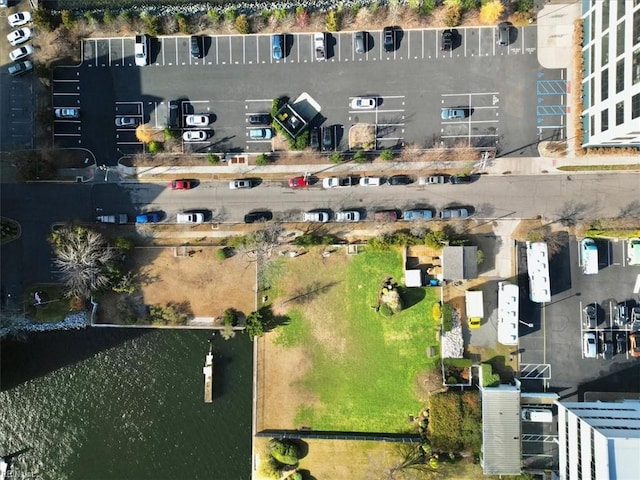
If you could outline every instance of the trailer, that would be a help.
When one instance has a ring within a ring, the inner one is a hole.
[[[114,215],[101,215],[96,217],[96,221],[101,223],[120,224],[124,224],[128,223],[128,218],[127,214],[118,214]]]
[[[468,322],[469,328],[475,329],[480,327],[482,320],[484,316],[483,293],[482,291],[466,291],[465,296],[466,314]]]

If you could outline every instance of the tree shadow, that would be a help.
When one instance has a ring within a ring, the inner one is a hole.
[[[491,364],[494,373],[497,373],[500,377],[500,382],[503,384],[507,384],[511,382],[515,377],[515,372],[510,366],[505,363],[505,356],[499,355],[492,358],[485,362]]]
[[[260,314],[263,326],[264,332],[270,331],[279,326],[283,326],[289,324],[291,318],[286,315],[276,315],[273,311],[272,305],[263,305],[258,311],[259,315]]]
[[[416,287],[398,287],[398,289],[404,305],[404,310],[406,310],[421,302],[425,298],[426,294],[425,289],[421,287],[420,288]]]
[[[309,470],[303,469],[302,470],[298,469],[297,471],[302,475],[302,479],[305,480],[317,480],[310,472]]]
[[[306,304],[322,294],[327,293],[330,288],[336,285],[339,282],[330,282],[323,285],[319,281],[315,281],[307,285],[298,287],[294,292],[293,296],[285,300],[283,304],[291,302],[298,305]]]

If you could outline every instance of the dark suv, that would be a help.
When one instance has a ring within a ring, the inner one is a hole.
[[[391,26],[388,26],[383,28],[383,41],[384,51],[388,53],[388,52],[392,52],[395,48],[395,28]]]
[[[310,133],[310,147],[315,150],[318,150],[320,145],[319,144],[319,137],[318,128],[313,128]]]
[[[451,29],[447,29],[442,32],[441,41],[441,50],[446,51],[451,51],[453,47],[453,37],[454,35],[452,30]]]
[[[176,100],[170,100],[168,107],[168,114],[167,123],[169,128],[180,128],[180,121],[181,117],[180,112],[180,103]]]
[[[190,52],[193,58],[198,58],[198,59],[202,57],[202,47],[201,49],[202,41],[202,37],[196,35],[192,35],[190,39]]]
[[[254,114],[249,116],[249,123],[253,125],[270,125],[272,120],[270,114],[266,113],[261,113],[259,114]]]
[[[332,150],[334,145],[333,134],[333,126],[329,126],[322,129],[322,150]]]

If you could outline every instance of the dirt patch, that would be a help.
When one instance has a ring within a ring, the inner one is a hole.
[[[216,247],[198,247],[186,251],[186,256],[175,257],[173,248],[138,248],[131,258],[133,271],[141,277],[140,290],[128,298],[137,304],[136,311],[143,312],[145,305],[165,305],[169,302],[181,303],[187,302],[194,317],[219,317],[226,308],[233,308],[246,315],[255,309],[255,264],[238,255],[219,262],[215,257]],[[122,314],[118,309],[118,298],[123,295],[112,295],[101,302],[100,318],[110,323],[119,323]]]
[[[358,124],[352,126],[349,130],[349,148],[354,149],[371,150],[375,148],[376,128],[374,125],[362,124]]]

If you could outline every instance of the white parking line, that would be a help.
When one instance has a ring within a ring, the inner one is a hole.
[[[98,66],[97,41],[98,40],[94,40],[94,45],[95,59],[94,66]]]
[[[637,275],[633,291],[634,294],[636,294],[640,293],[640,274],[638,275]]]
[[[465,95],[471,96],[492,95],[497,95],[500,93],[498,92],[469,92],[471,93],[467,93],[447,94],[441,94],[441,96],[445,96],[449,97],[456,96],[467,96]]]
[[[54,136],[59,137],[79,137],[82,135],[80,134],[71,133],[65,134],[59,133],[55,133]]]
[[[76,79],[53,79],[53,82],[64,83],[77,83],[80,81]]]
[[[175,62],[176,67],[179,63],[178,53],[178,39],[176,36],[175,41],[176,57]]]
[[[380,127],[381,126],[405,126],[405,123],[376,123],[376,126]]]
[[[219,63],[219,53],[218,42],[218,38],[216,35],[215,39],[216,51],[216,65],[220,64]]]
[[[245,43],[246,36],[243,35],[242,37],[243,41],[243,64],[246,64],[246,41]]]
[[[259,58],[259,39],[260,38],[256,37],[256,64],[258,64],[260,63]]]
[[[341,35],[336,35],[337,39],[338,57],[338,62],[342,61],[341,60],[341,57],[340,42]]]
[[[300,36],[298,35],[294,35],[294,38],[297,38],[297,41],[295,41],[297,52],[297,62],[300,63],[300,44],[299,40]]]
[[[498,134],[492,134],[486,133],[488,134],[467,135],[441,135],[441,138],[474,138],[493,137],[497,137],[500,135]]]
[[[124,38],[121,38],[121,50],[122,62],[122,66],[124,66],[124,61],[125,57],[124,50]]]
[[[77,96],[81,94],[79,93],[70,93],[54,92],[53,95],[56,96]]]

